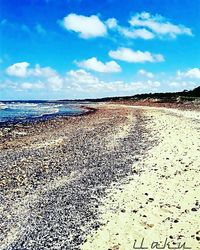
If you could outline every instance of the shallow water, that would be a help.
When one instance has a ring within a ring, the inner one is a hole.
[[[83,110],[76,104],[52,102],[36,101],[14,101],[10,102],[0,102],[0,123],[19,121],[21,121],[29,119],[35,119],[49,116],[50,117],[54,115],[75,115],[83,113]]]

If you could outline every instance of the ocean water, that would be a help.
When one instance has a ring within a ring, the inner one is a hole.
[[[46,119],[53,117],[57,115],[69,115],[67,116],[77,115],[83,113],[83,109],[81,109],[80,105],[76,104],[68,103],[50,102],[38,101],[15,101],[13,102],[0,102],[0,124],[10,122],[16,122],[41,119],[43,118]]]

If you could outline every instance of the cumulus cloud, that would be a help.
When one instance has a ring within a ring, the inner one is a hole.
[[[110,18],[105,22],[108,28],[114,31],[116,31],[120,34],[128,38],[136,39],[137,38],[143,39],[147,40],[155,38],[161,38],[168,37],[175,38],[179,35],[187,35],[191,36],[192,32],[190,28],[186,27],[183,25],[178,24],[178,25],[172,23],[168,21],[168,19],[160,15],[151,15],[150,13],[146,12],[141,12],[143,13],[138,13],[132,16],[130,20],[129,21],[129,25],[125,26],[123,26],[119,25],[117,19],[113,18]]]
[[[62,89],[64,84],[64,79],[58,75],[54,76],[52,76],[47,79],[47,81],[48,87],[54,91],[58,91]]]
[[[113,29],[118,27],[117,19],[113,18],[109,18],[109,20],[108,18],[106,22],[105,22],[109,29]]]
[[[153,62],[160,62],[164,61],[164,59],[163,55],[159,54],[153,54],[147,51],[143,52],[138,50],[136,51],[134,51],[128,48],[120,48],[115,51],[110,51],[109,54],[110,57],[116,59],[124,61],[131,63],[136,63]]]
[[[88,16],[79,15],[75,14],[71,13],[73,14],[70,14],[63,19],[63,24],[64,28],[70,31],[73,31],[80,34],[79,35],[80,37],[85,39],[97,37],[101,37],[106,35],[107,33],[107,28],[105,24],[100,20],[98,16],[94,15]]]
[[[82,69],[78,70],[72,70],[67,73],[68,77],[66,82],[70,83],[70,88],[76,90],[76,91],[89,92],[106,92],[110,94],[111,96],[116,94],[129,93],[141,92],[145,90],[155,90],[160,87],[160,82],[158,81],[146,80],[148,81],[138,81],[132,82],[116,81],[108,82],[102,81],[98,78],[94,76],[90,73]]]
[[[178,72],[177,70],[177,77],[180,78],[188,77],[189,78],[200,79],[200,69],[198,68],[191,68],[193,69],[189,69],[188,71],[183,72],[179,70]]]
[[[21,91],[38,90],[42,90],[46,88],[45,84],[41,81],[40,80],[32,81],[14,81],[9,79],[5,79],[5,81],[2,81],[0,84],[0,89],[10,89],[14,91]]]
[[[26,62],[19,62],[21,63],[16,63],[8,67],[6,70],[7,75],[16,77],[21,78],[31,79],[31,81],[27,81],[22,83],[18,83],[17,86],[21,89],[23,90],[38,89],[48,88],[54,91],[58,91],[58,90],[62,89],[64,80],[63,79],[55,70],[50,67],[42,67],[38,64],[31,68],[30,63]],[[46,79],[43,81],[37,79],[41,79],[39,78]]]
[[[146,12],[141,12],[143,13],[138,13],[131,17],[130,21],[129,22],[133,28],[145,28],[149,30],[156,35],[161,37],[162,36],[168,36],[174,38],[178,36],[179,35],[192,35],[192,32],[190,28],[183,26],[185,25],[179,25],[181,24],[176,25],[170,22],[164,17],[160,15],[151,15],[150,13]]]
[[[84,86],[97,86],[100,82],[98,78],[94,76],[90,73],[82,69],[78,69],[80,70],[71,70],[68,72],[67,73],[68,78],[67,79],[72,85],[73,86],[79,86],[79,87],[83,85]]]
[[[140,29],[134,29],[134,30],[126,28],[119,28],[120,33],[129,38],[140,38],[146,40],[152,39],[156,36],[153,33],[144,28]]]
[[[30,68],[30,63],[26,62],[18,62],[20,63],[16,63],[10,66],[6,69],[6,73],[11,76],[19,77],[26,78],[24,77],[34,76],[49,77],[53,76],[57,74],[56,71],[49,67],[40,67],[40,65],[39,64],[35,65],[35,67],[34,68]]]
[[[57,75],[57,72],[53,69],[50,67],[40,67],[39,63],[38,65],[37,63],[34,68],[29,69],[28,74],[31,76],[35,76],[48,77],[52,77]]]
[[[104,63],[100,61],[97,60],[97,58],[93,57],[92,58],[79,62],[76,64],[80,67],[82,67],[86,69],[93,70],[98,72],[107,73],[115,72],[119,72],[121,71],[121,67],[115,61],[111,61]]]
[[[152,39],[156,36],[153,33],[148,30],[144,28],[132,29],[134,28],[128,27],[124,27],[119,25],[117,20],[114,18],[110,18],[105,22],[108,28],[109,29],[113,30],[119,33],[119,34],[128,38],[136,39],[137,38],[141,38],[146,40],[151,39]]]
[[[191,81],[170,81],[168,84],[169,87],[171,87],[177,91],[182,91],[184,89],[192,89],[200,85],[196,83]]]
[[[118,81],[106,81],[102,80],[96,76],[89,72],[83,69],[73,70],[68,71],[65,75],[61,75],[49,67],[41,68],[39,65],[34,67],[33,68],[29,67],[29,63],[18,65],[20,70],[14,71],[14,76],[18,75],[17,81],[11,80],[7,80],[0,84],[0,88],[12,89],[15,91],[26,91],[26,92],[34,90],[35,91],[57,91],[60,93],[70,93],[74,96],[81,94],[85,96],[88,95],[93,97],[99,95],[99,96],[110,95],[110,96],[117,95],[129,94],[140,93],[144,91],[151,91],[155,90],[160,87],[160,82],[149,79],[142,81],[134,81],[130,82]],[[13,75],[13,70],[10,74]],[[105,67],[106,63],[102,65]],[[16,65],[15,67],[13,67],[16,70]],[[43,77],[45,74],[45,78]]]
[[[72,13],[63,18],[62,24],[65,29],[78,33],[80,37],[85,39],[105,36],[108,32],[112,31],[125,37],[133,39],[137,39],[138,38],[147,40],[157,38],[175,38],[180,35],[186,35],[191,36],[193,35],[191,29],[181,24],[174,24],[166,18],[162,16],[157,14],[153,15],[147,12],[140,12],[142,13],[137,13],[130,18],[127,25],[121,26],[116,18],[110,18],[105,21],[100,20],[100,18],[96,15],[87,16],[79,15]]]
[[[38,89],[44,89],[45,87],[44,83],[40,81],[34,83],[30,82],[24,82],[20,84],[20,88],[23,90]]]
[[[11,76],[22,77],[26,77],[27,75],[28,68],[30,64],[26,62],[19,62],[21,63],[16,63],[12,65],[7,68],[6,73]]]
[[[142,69],[138,71],[138,74],[149,78],[153,78],[154,76],[154,74],[145,70]]]

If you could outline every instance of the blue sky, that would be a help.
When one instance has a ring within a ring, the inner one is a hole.
[[[200,28],[199,24],[200,16],[200,0],[112,0],[93,1],[85,0],[0,0],[0,100],[27,99],[66,99],[126,95],[132,95],[136,93],[170,91],[176,91],[186,89],[191,89],[199,85],[200,79]]]

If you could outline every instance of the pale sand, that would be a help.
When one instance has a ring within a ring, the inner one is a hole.
[[[133,165],[133,168],[140,171],[140,174],[134,176],[132,181],[118,188],[114,187],[109,190],[107,196],[102,202],[105,205],[101,206],[102,217],[101,219],[104,225],[91,235],[87,236],[87,240],[82,246],[82,250],[100,249],[125,250],[133,249],[134,240],[138,240],[138,245],[144,237],[145,246],[150,250],[152,241],[160,241],[164,242],[166,237],[173,247],[174,244],[186,242],[186,247],[192,247],[193,250],[200,249],[200,241],[198,241],[200,234],[200,206],[199,202],[200,190],[200,161],[199,157],[200,153],[200,125],[199,127],[200,117],[199,112],[191,111],[183,111],[161,108],[149,108],[143,107],[146,116],[153,118],[149,124],[149,128],[158,139],[158,143],[146,155]]]

